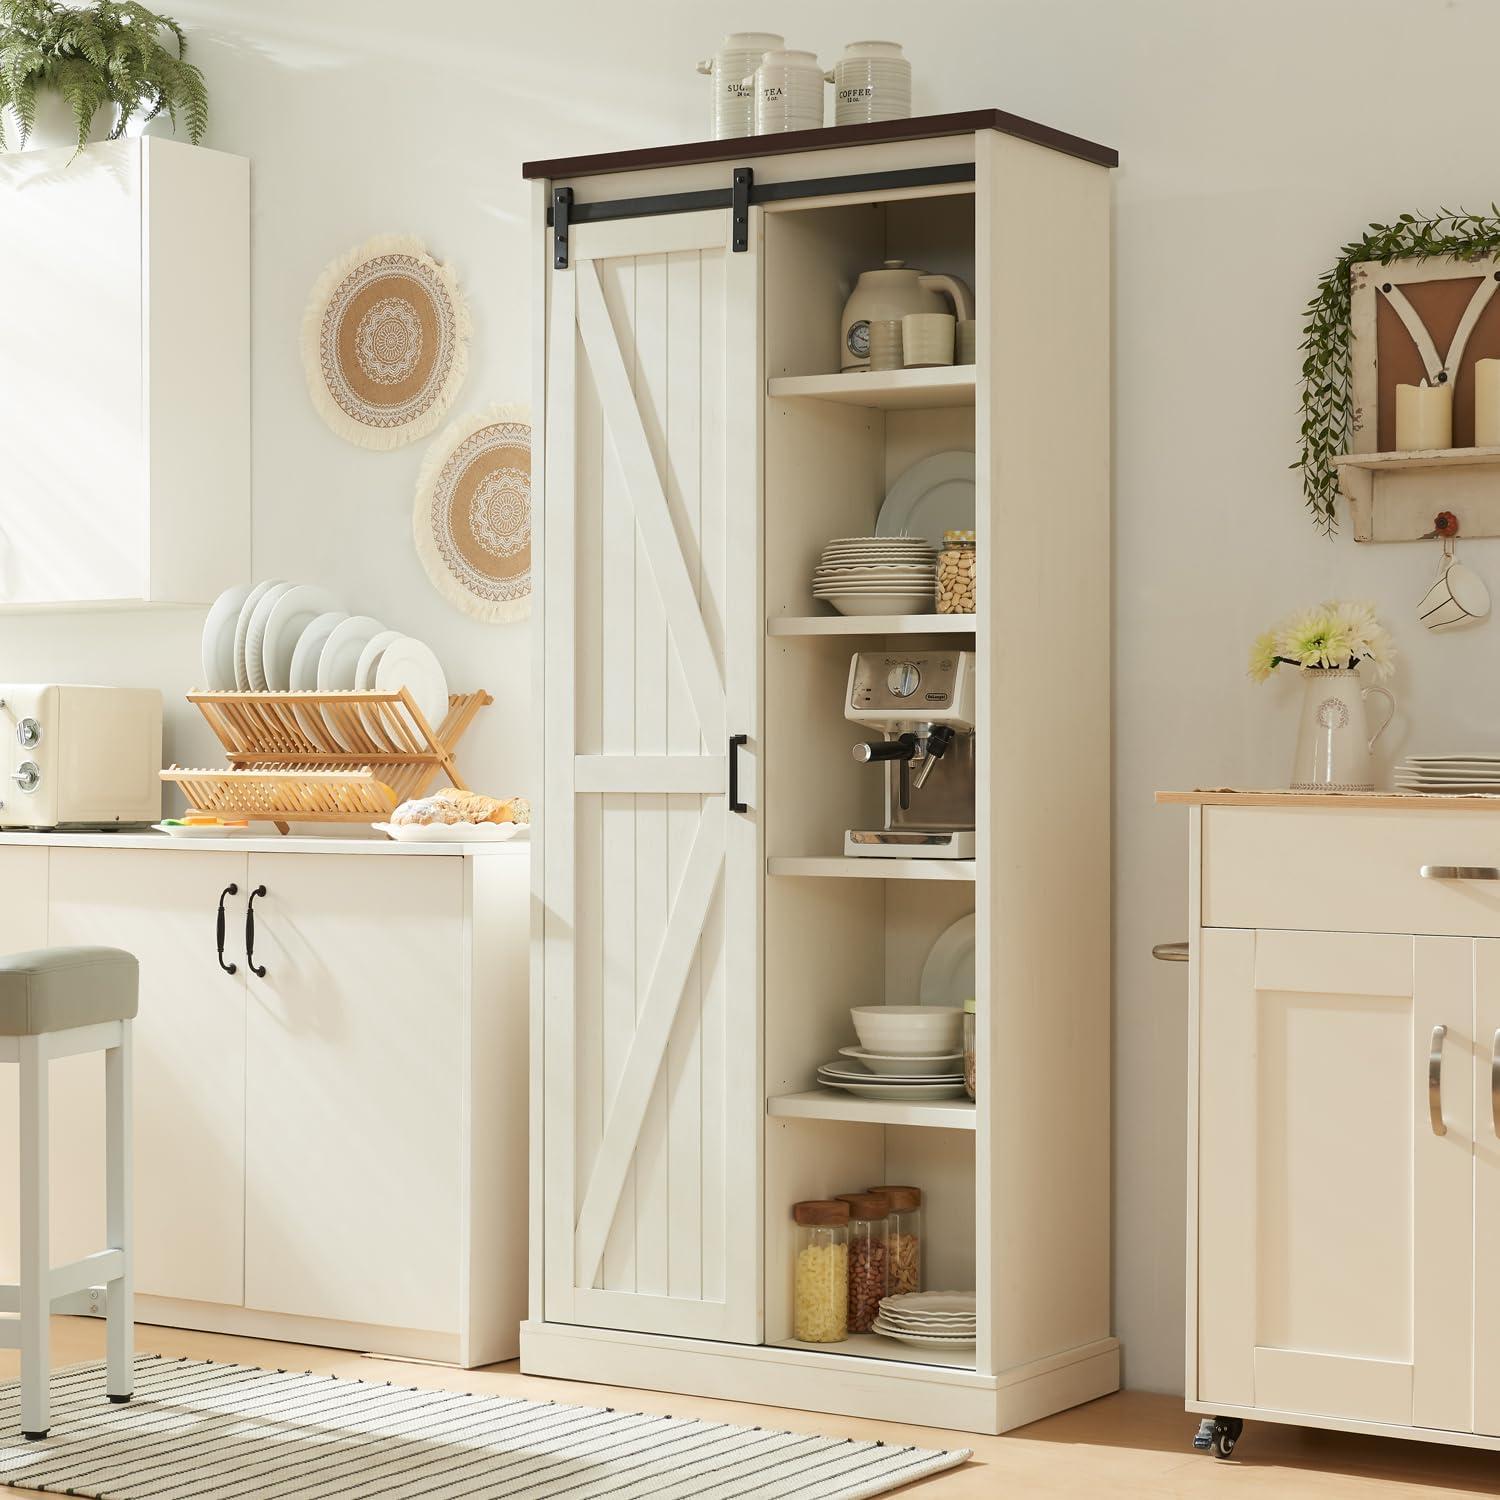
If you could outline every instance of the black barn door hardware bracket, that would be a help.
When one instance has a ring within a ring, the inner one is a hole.
[[[747,167],[738,167],[733,170],[731,197],[732,221],[732,252],[741,253],[748,251],[749,241],[749,212],[754,180],[753,168]]]
[[[569,233],[574,190],[564,187],[554,189],[552,196],[552,212],[554,268],[560,270],[567,269],[569,265]]]

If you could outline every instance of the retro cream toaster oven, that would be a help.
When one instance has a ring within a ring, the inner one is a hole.
[[[64,684],[0,684],[0,828],[98,827],[156,822],[161,817],[162,697],[159,690]]]

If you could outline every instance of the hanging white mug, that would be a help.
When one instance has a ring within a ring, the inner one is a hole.
[[[1444,538],[1444,553],[1437,578],[1425,594],[1419,606],[1419,617],[1429,630],[1438,631],[1487,617],[1491,607],[1491,596],[1485,583],[1476,573],[1454,559],[1452,538]]]

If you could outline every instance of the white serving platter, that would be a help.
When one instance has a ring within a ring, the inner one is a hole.
[[[528,825],[514,823],[396,824],[378,822],[370,825],[397,842],[420,843],[504,842],[524,834]]]

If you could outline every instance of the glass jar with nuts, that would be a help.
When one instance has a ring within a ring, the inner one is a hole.
[[[888,1293],[887,1221],[890,1205],[882,1193],[867,1192],[837,1195],[849,1208],[848,1291],[848,1333],[870,1332],[879,1313],[881,1301]]]
[[[941,614],[974,614],[976,609],[977,556],[975,531],[948,530],[944,534],[944,547],[938,555],[936,611]]]

